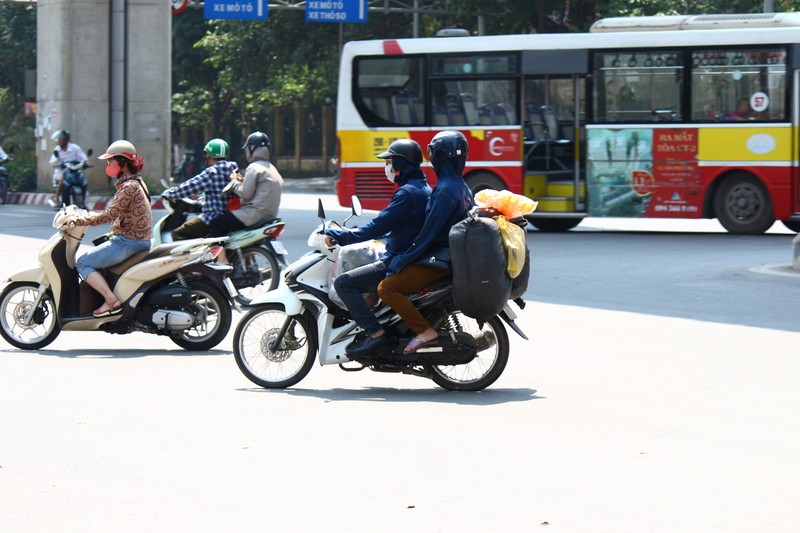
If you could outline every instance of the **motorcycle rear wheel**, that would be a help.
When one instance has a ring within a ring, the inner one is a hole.
[[[489,386],[497,380],[505,369],[509,355],[509,341],[507,333],[500,318],[494,317],[485,323],[481,329],[476,321],[458,312],[448,314],[439,327],[437,331],[464,331],[476,337],[479,347],[477,356],[467,364],[459,365],[424,365],[433,382],[449,391],[479,391]]]
[[[192,296],[193,303],[201,307],[205,314],[204,319],[191,328],[170,335],[171,340],[176,344],[184,349],[196,351],[206,351],[218,345],[228,334],[232,320],[231,306],[228,299],[212,285],[202,281],[190,281],[188,287]]]
[[[277,260],[272,253],[260,246],[252,246],[241,250],[241,258],[239,252],[228,251],[229,259],[234,270],[230,273],[230,278],[237,290],[236,300],[243,305],[249,305],[253,299],[278,287],[280,267]]]
[[[235,360],[240,370],[251,382],[264,388],[287,388],[301,381],[311,370],[317,350],[315,339],[303,316],[290,316],[292,322],[279,350],[273,351],[270,346],[288,317],[280,305],[268,304],[253,308],[242,318],[235,332],[233,345]]]
[[[10,344],[18,348],[28,350],[37,350],[50,344],[60,333],[55,303],[50,292],[46,292],[34,313],[32,322],[26,326],[23,322],[24,318],[34,304],[38,291],[38,286],[33,283],[11,283],[0,295],[0,335]]]

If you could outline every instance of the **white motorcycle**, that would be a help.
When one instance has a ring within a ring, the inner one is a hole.
[[[323,223],[309,236],[308,244],[313,250],[287,266],[282,285],[251,302],[252,308],[241,320],[234,334],[234,354],[238,367],[249,380],[263,388],[287,388],[299,382],[309,373],[317,354],[321,365],[338,364],[344,371],[357,371],[368,368],[374,371],[402,373],[428,378],[447,390],[468,391],[482,390],[496,381],[503,372],[509,358],[509,340],[503,322],[527,340],[525,335],[514,322],[516,316],[507,303],[500,314],[482,324],[464,315],[454,306],[449,278],[439,281],[410,297],[430,323],[439,333],[439,339],[410,354],[403,354],[403,349],[414,336],[400,317],[388,306],[380,302],[373,310],[392,342],[391,353],[352,359],[346,352],[346,346],[364,334],[345,311],[331,301],[328,290],[329,278],[340,250],[339,245],[329,249],[325,243],[324,229],[341,226],[332,221],[327,221],[320,201],[317,212]],[[361,214],[360,202],[354,196],[352,214],[345,221]]]
[[[221,342],[229,331],[232,319],[231,302],[236,292],[226,277],[232,268],[213,263],[220,243],[228,237],[213,239],[196,239],[161,245],[133,255],[121,263],[105,269],[105,277],[123,305],[121,314],[95,318],[91,311],[103,303],[102,296],[80,279],[75,267],[76,253],[88,227],[62,224],[68,215],[85,215],[86,211],[70,205],[61,208],[54,216],[53,225],[58,231],[45,243],[38,256],[39,265],[16,273],[8,278],[0,295],[0,336],[19,349],[36,350],[51,344],[61,331],[100,331],[122,334],[138,331],[167,336],[177,345],[188,350],[209,350]]]

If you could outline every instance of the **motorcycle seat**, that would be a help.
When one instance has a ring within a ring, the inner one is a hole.
[[[250,226],[245,227],[242,231],[256,229],[260,227],[268,226],[283,222],[280,218],[268,218],[270,219],[265,219],[254,224]]]
[[[134,254],[123,261],[115,265],[106,268],[106,271],[115,275],[119,276],[129,268],[137,264],[146,260],[166,255],[173,249],[186,243],[182,241],[174,241],[176,242],[165,243],[141,252]]]

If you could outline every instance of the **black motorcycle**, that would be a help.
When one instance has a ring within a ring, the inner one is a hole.
[[[90,166],[87,161],[82,161],[72,160],[61,164],[63,174],[60,186],[60,196],[62,205],[75,205],[86,210],[85,202],[88,189],[88,183],[85,175],[84,170]],[[89,157],[93,154],[93,150],[89,149],[87,153]],[[58,157],[58,151],[53,153]]]

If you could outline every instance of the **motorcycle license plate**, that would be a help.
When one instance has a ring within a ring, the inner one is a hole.
[[[238,292],[233,284],[233,282],[227,277],[223,278],[223,283],[229,294],[231,298],[235,298],[238,294]]]
[[[277,240],[272,240],[271,244],[275,252],[280,255],[287,255],[287,251],[283,243]]]

